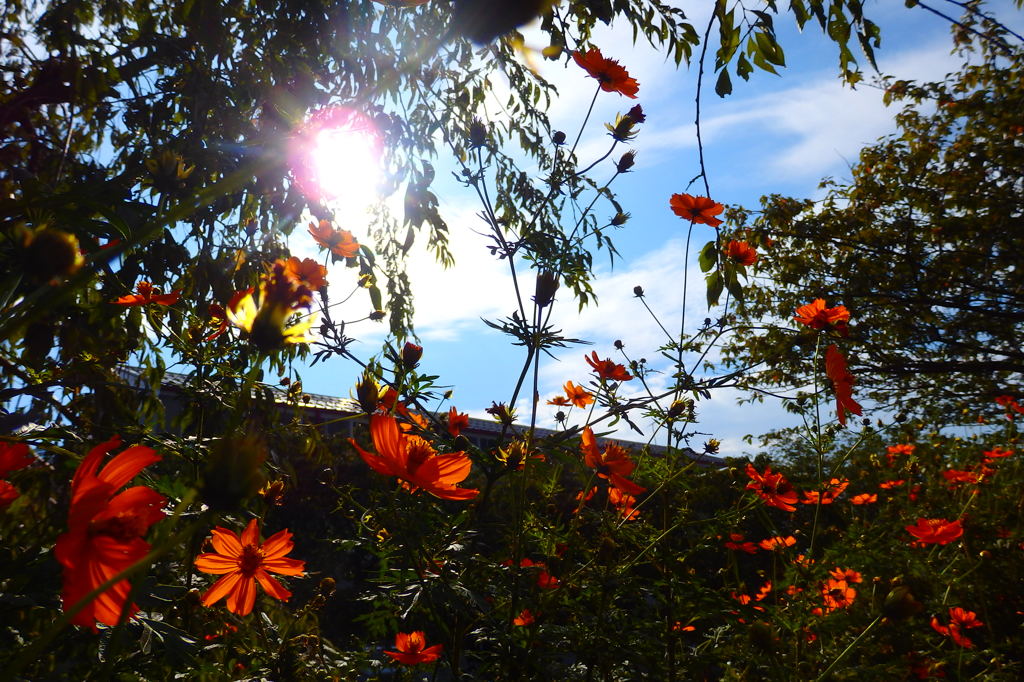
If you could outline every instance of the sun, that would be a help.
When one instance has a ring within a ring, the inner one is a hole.
[[[378,187],[381,177],[381,137],[372,120],[360,112],[344,107],[334,107],[316,112],[310,116],[294,140],[291,164],[294,176],[301,190],[308,197],[350,214],[363,214],[378,199]]]

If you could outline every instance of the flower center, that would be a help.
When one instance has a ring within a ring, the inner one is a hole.
[[[262,548],[256,545],[250,544],[244,546],[239,562],[239,568],[245,575],[251,575],[262,566],[264,555]]]
[[[141,537],[146,531],[145,523],[139,515],[128,513],[122,513],[110,518],[91,522],[89,528],[90,536],[103,535],[116,539],[121,542],[129,542],[134,539]]]

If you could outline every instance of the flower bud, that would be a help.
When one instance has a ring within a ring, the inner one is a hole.
[[[479,148],[485,146],[487,139],[487,130],[485,125],[478,119],[474,118],[469,129],[469,144],[470,148]]]
[[[644,291],[642,287],[638,285],[634,287],[633,292],[636,297],[643,297],[644,295]]]
[[[557,275],[549,270],[539,271],[536,277],[535,293],[534,300],[538,307],[543,308],[551,303],[559,286],[559,279]]]
[[[403,348],[401,357],[402,363],[407,369],[413,369],[417,365],[423,354],[423,348],[420,346],[407,341]]]
[[[555,145],[561,145],[565,144],[566,140],[566,134],[562,131],[555,131],[552,136],[552,140]]]
[[[632,168],[635,163],[636,152],[634,150],[630,150],[622,155],[616,165],[616,169],[618,173],[626,173]]]
[[[612,226],[620,227],[626,223],[629,219],[631,217],[629,213],[620,211],[615,214],[610,221]]]
[[[371,374],[364,373],[363,377],[356,385],[356,397],[360,406],[367,414],[371,414],[376,411],[380,400],[380,388]]]

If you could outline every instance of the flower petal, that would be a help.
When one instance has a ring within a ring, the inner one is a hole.
[[[281,601],[287,601],[293,594],[283,586],[280,582],[268,575],[265,570],[260,569],[255,572],[255,577],[266,593],[270,596]]]
[[[205,553],[200,555],[196,558],[194,563],[198,570],[206,573],[217,574],[225,574],[230,572],[239,570],[239,563],[238,559],[214,553]]]
[[[235,591],[240,579],[244,576],[240,570],[232,573],[225,575],[219,579],[206,591],[202,597],[202,602],[204,606],[210,606],[229,594]]]

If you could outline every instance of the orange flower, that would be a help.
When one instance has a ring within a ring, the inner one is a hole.
[[[65,609],[72,607],[94,589],[140,560],[149,552],[150,545],[142,539],[152,525],[164,517],[161,507],[167,502],[165,497],[145,486],[136,486],[117,492],[147,466],[162,459],[153,449],[140,445],[131,446],[112,458],[101,470],[100,465],[105,455],[121,445],[120,437],[115,437],[91,449],[79,465],[71,484],[71,500],[68,516],[69,531],[59,537],[54,548],[55,556],[64,568],[62,601]],[[76,614],[71,623],[94,628],[97,621],[114,626],[124,613],[128,618],[138,610],[134,604],[127,605],[130,588],[128,580],[120,580]]]
[[[351,232],[343,230],[335,230],[328,221],[320,221],[319,224],[309,223],[309,233],[320,246],[329,250],[335,259],[354,258],[358,254],[359,244]]]
[[[395,648],[399,651],[383,651],[386,655],[399,662],[408,665],[414,665],[436,661],[440,657],[443,647],[440,643],[427,648],[424,631],[415,631],[410,633],[396,633]]]
[[[861,573],[855,570],[848,568],[844,569],[838,567],[830,571],[830,575],[837,580],[844,580],[850,583],[860,583],[863,581],[863,577]]]
[[[940,624],[936,617],[931,618],[931,626],[935,631],[951,638],[958,645],[964,648],[973,648],[974,642],[961,633],[963,629],[982,627],[984,623],[977,619],[975,612],[966,610],[960,607],[949,607],[950,622],[948,626]]]
[[[1014,450],[1000,447],[996,447],[991,450],[983,452],[983,461],[986,463],[992,463],[994,460],[1008,457],[1014,455]]]
[[[567,407],[572,405],[569,399],[563,396],[557,396],[547,402],[548,405],[552,405],[562,407]]]
[[[12,471],[24,468],[30,465],[35,460],[30,453],[28,445],[22,442],[11,443],[7,442],[0,442],[0,509],[4,509],[20,496],[18,489],[7,481],[3,479]]]
[[[513,619],[513,624],[517,626],[528,626],[533,624],[536,619],[534,614],[528,609],[523,609],[518,616]]]
[[[596,351],[594,350],[590,356],[585,355],[585,359],[601,379],[617,381],[628,381],[633,379],[633,376],[627,373],[623,365],[614,363],[610,358],[600,360]]]
[[[854,381],[853,375],[848,371],[845,359],[839,351],[835,344],[831,344],[826,348],[825,359],[826,374],[832,382],[836,396],[836,411],[840,424],[846,425],[846,413],[862,415],[862,407],[852,398],[852,388]]]
[[[140,281],[136,286],[137,294],[132,294],[121,297],[111,302],[126,307],[140,305],[146,305],[152,303],[168,306],[178,301],[180,297],[180,291],[175,290],[167,294],[162,294],[147,281]]]
[[[227,314],[223,306],[216,303],[210,303],[208,307],[208,313],[210,317],[210,325],[215,327],[213,331],[202,340],[206,341],[210,341],[225,333],[228,327],[228,321]]]
[[[847,324],[850,318],[850,313],[845,307],[841,305],[826,309],[825,300],[819,298],[808,304],[797,308],[795,320],[816,330],[831,329],[837,330],[843,337],[848,333]]]
[[[848,487],[849,481],[845,479],[832,478],[823,492],[815,491],[807,491],[803,492],[803,504],[816,504],[820,501],[821,504],[832,504],[837,497]]]
[[[676,193],[670,197],[670,206],[673,212],[678,216],[693,223],[706,224],[712,227],[717,227],[722,224],[723,220],[715,217],[724,211],[724,206],[707,197],[701,196],[694,196],[685,193],[681,194]]]
[[[637,520],[640,516],[640,512],[635,509],[636,497],[622,491],[615,487],[609,487],[608,494],[609,503],[617,509],[622,517],[630,521]]]
[[[754,248],[744,241],[731,240],[727,245],[725,252],[726,257],[739,264],[745,266],[753,265],[758,260],[758,255],[755,248]]]
[[[298,280],[290,273],[288,260],[280,259],[268,266],[268,272],[263,276],[258,293],[252,288],[235,293],[227,307],[227,316],[234,325],[246,332],[251,343],[261,350],[267,352],[277,350],[287,343],[307,343],[313,340],[309,334],[316,321],[314,315],[308,315],[291,326],[287,326],[287,321],[302,308],[308,308],[312,301],[312,292],[307,282]]]
[[[564,386],[565,393],[569,401],[575,406],[581,408],[594,402],[594,398],[592,394],[587,391],[581,386],[574,385],[572,381],[567,381]]]
[[[879,484],[879,489],[892,489],[904,485],[906,481],[903,479],[897,479],[885,481]]]
[[[846,579],[838,579],[830,578],[822,585],[821,590],[824,606],[825,613],[843,608],[847,608],[852,605],[856,597],[856,590],[847,583]]]
[[[604,57],[598,48],[591,48],[587,53],[573,52],[572,56],[576,63],[586,71],[588,75],[598,80],[601,89],[607,92],[616,92],[627,97],[635,99],[639,89],[637,81],[629,76],[628,71],[615,60]]]
[[[267,594],[276,599],[287,602],[292,593],[269,575],[268,571],[282,575],[303,576],[305,561],[284,557],[293,549],[292,534],[286,530],[279,531],[260,544],[258,519],[251,520],[240,536],[232,531],[221,527],[213,528],[211,541],[215,552],[202,554],[196,557],[195,565],[201,571],[222,576],[206,592],[201,599],[204,606],[210,606],[226,596],[228,610],[240,616],[248,615],[254,607],[256,592],[255,586],[257,581]]]
[[[746,468],[746,473],[752,480],[745,488],[752,490],[769,505],[787,511],[795,511],[795,504],[798,500],[798,495],[791,485],[781,473],[772,473],[769,465],[763,473],[759,473],[749,462]]]
[[[724,544],[726,548],[736,551],[742,551],[750,554],[754,554],[758,551],[758,547],[754,542],[746,541],[743,534],[735,533],[730,533],[730,540],[725,542]]]
[[[932,519],[918,518],[915,525],[904,527],[910,534],[917,538],[916,545],[933,544],[945,545],[957,539],[963,535],[963,530],[959,519],[951,522],[941,519]]]
[[[392,415],[376,413],[370,418],[370,431],[377,454],[365,451],[353,439],[349,440],[368,465],[375,471],[386,476],[394,476],[402,480],[405,488],[413,492],[421,489],[441,499],[466,500],[477,497],[479,490],[459,488],[455,486],[468,476],[472,463],[464,451],[438,455],[428,442],[422,438],[402,433]]]
[[[854,505],[862,505],[877,503],[877,494],[869,493],[864,493],[853,496],[850,501]]]
[[[775,536],[761,541],[758,543],[760,547],[766,550],[773,550],[777,549],[781,550],[796,544],[796,540],[794,536],[789,536],[785,537],[779,536]]]
[[[640,486],[627,478],[635,468],[635,464],[625,449],[613,443],[609,443],[603,452],[598,451],[596,439],[590,426],[586,426],[581,436],[581,449],[585,457],[586,465],[597,470],[599,477],[609,480],[612,485],[624,492],[631,495],[637,495],[646,492],[646,488]]]
[[[458,437],[462,429],[469,427],[469,418],[468,414],[458,412],[454,406],[449,409],[447,429],[449,433],[453,438]]]
[[[317,290],[328,285],[326,278],[327,268],[310,258],[305,258],[301,260],[293,256],[284,261],[284,270],[285,276],[290,278],[298,285],[307,287],[312,290]]]
[[[897,457],[902,456],[909,456],[915,451],[915,445],[911,444],[898,444],[887,447],[886,458],[887,465],[891,467],[895,464]]]

